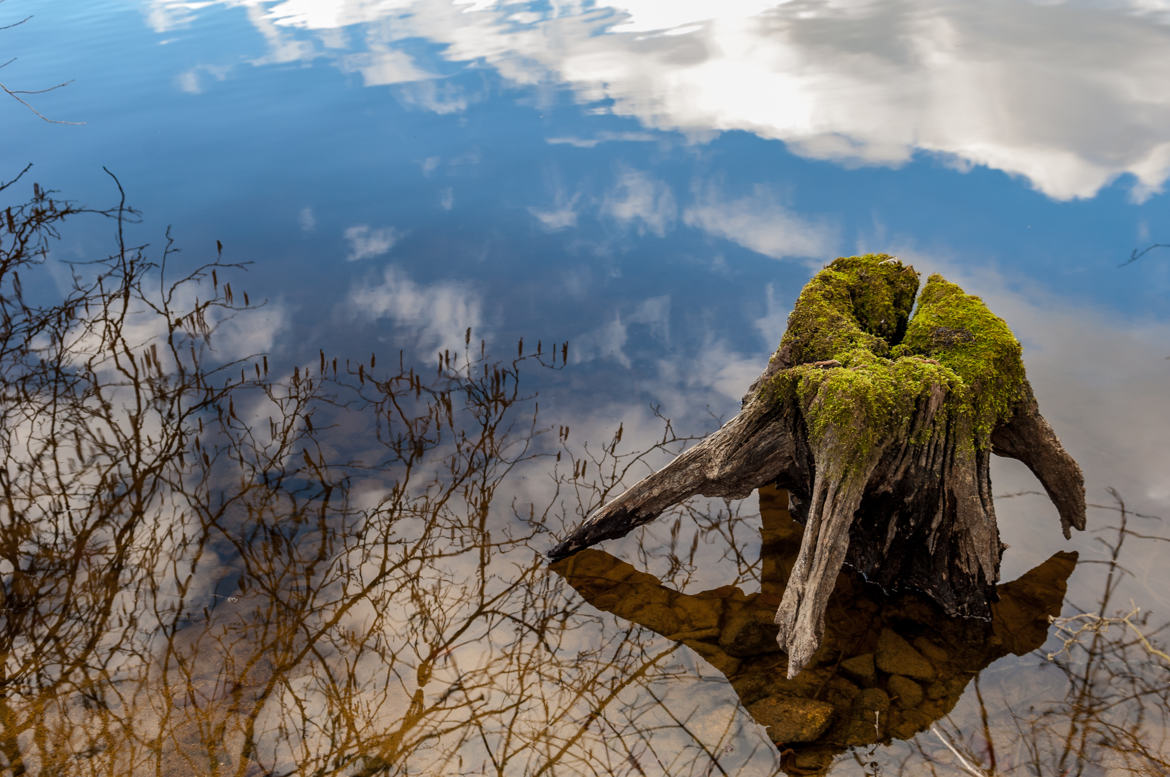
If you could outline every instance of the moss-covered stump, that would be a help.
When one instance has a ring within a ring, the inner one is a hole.
[[[993,452],[1022,460],[1036,474],[1058,509],[1064,534],[1084,527],[1083,475],[1040,413],[1024,371],[1020,346],[1007,325],[976,298],[936,274],[926,281],[911,317],[919,282],[917,271],[886,255],[868,255],[836,259],[804,286],[777,351],[745,397],[741,411],[722,428],[593,514],[549,554],[556,560],[608,538],[622,536],[690,495],[742,498],[761,485],[774,484],[792,492],[793,512],[806,524],[802,544],[776,616],[779,643],[787,652],[790,677],[806,664],[821,642],[825,608],[839,570],[845,562],[888,590],[913,589],[929,595],[950,615],[988,618],[1002,552],[991,494],[989,455]]]

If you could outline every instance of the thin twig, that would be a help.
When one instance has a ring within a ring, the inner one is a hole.
[[[931,726],[931,730],[935,735],[959,761],[964,771],[976,777],[988,777],[987,773],[973,765],[952,743],[935,724]]]
[[[1120,268],[1126,266],[1135,262],[1151,251],[1158,248],[1170,248],[1170,244],[1158,243],[1153,243],[1143,249],[1133,249],[1130,258],[1126,261],[1118,265]]]
[[[21,94],[41,94],[65,86],[71,82],[65,82],[45,89],[32,91],[28,90],[13,90],[0,81],[0,89],[24,106],[39,118],[48,123],[77,126],[84,125],[86,122],[78,122],[53,119],[46,116],[39,111],[25,100],[20,97]]]

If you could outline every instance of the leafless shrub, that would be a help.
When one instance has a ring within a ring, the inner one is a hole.
[[[1124,564],[1128,542],[1167,542],[1167,537],[1133,528],[1134,517],[1156,521],[1156,517],[1134,515],[1118,493],[1111,491],[1115,503],[1090,507],[1116,515],[1116,522],[1099,530],[1103,557],[1080,562],[1103,567],[1102,583],[1094,606],[1055,619],[1049,648],[1035,654],[1042,664],[1021,695],[998,697],[976,688],[974,717],[952,718],[928,735],[918,737],[913,750],[924,759],[907,762],[899,773],[918,773],[923,761],[932,774],[954,774],[956,769],[978,775],[1090,776],[1095,775],[1162,775],[1170,772],[1170,667],[1162,641],[1170,623],[1150,621],[1152,613],[1132,605],[1121,608],[1116,600],[1122,581],[1129,573]],[[953,755],[950,765],[943,765],[938,756],[940,744]]]
[[[251,316],[258,305],[239,286],[242,265],[216,258],[184,271],[169,237],[157,261],[125,237],[137,215],[123,204],[95,211],[63,201],[34,184],[31,199],[16,199],[17,178],[0,188],[11,200],[0,226],[0,457],[0,774],[366,775],[383,774],[638,774],[665,764],[676,773],[704,773],[714,768],[662,742],[661,731],[689,718],[647,691],[686,671],[673,645],[649,640],[639,628],[590,611],[544,564],[549,528],[578,521],[659,448],[684,444],[670,427],[650,449],[626,454],[619,432],[599,450],[569,446],[567,427],[540,427],[534,402],[519,386],[522,365],[564,366],[564,348],[494,363],[468,331],[463,353],[444,353],[425,372],[398,354],[355,359],[320,352],[309,364],[270,365],[265,354],[235,354],[223,345],[231,316]],[[83,215],[110,219],[117,232],[116,251],[100,260],[69,265],[69,287],[60,293],[44,284],[49,249],[66,220]],[[508,500],[505,484],[520,473],[551,478],[540,505]],[[710,749],[695,732],[687,735],[698,754]]]

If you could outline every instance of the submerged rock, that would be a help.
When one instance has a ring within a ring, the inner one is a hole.
[[[907,677],[902,675],[892,675],[887,682],[887,688],[890,695],[898,700],[899,705],[906,708],[913,708],[921,704],[924,698],[924,692],[920,685]]]
[[[729,609],[725,617],[718,643],[728,653],[735,656],[755,656],[779,650],[776,640],[777,628],[774,624],[762,619],[756,610],[742,606]]]
[[[877,668],[886,673],[924,680],[932,680],[935,676],[935,670],[931,663],[908,642],[891,629],[887,628],[882,630],[877,642],[876,657]]]
[[[828,727],[835,710],[833,705],[821,701],[793,696],[775,695],[760,700],[748,707],[748,711],[756,721],[767,728],[769,735],[774,742],[788,744],[806,743],[814,741],[822,735]]]
[[[840,669],[842,673],[865,686],[872,685],[876,678],[875,659],[873,653],[866,653],[843,660],[840,664]]]

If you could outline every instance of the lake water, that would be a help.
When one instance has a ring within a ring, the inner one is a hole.
[[[222,261],[169,298],[150,269],[124,319],[107,306],[101,331],[62,325],[71,360],[64,374],[5,364],[5,502],[0,543],[0,769],[4,774],[604,775],[1097,775],[1170,773],[1167,528],[1170,508],[1170,196],[1170,6],[1151,0],[1036,2],[518,2],[479,0],[6,0],[0,30],[7,90],[61,89],[4,97],[0,173],[8,208],[33,198],[32,182],[86,207],[134,206],[123,240],[157,262],[173,237],[166,278]],[[799,289],[834,256],[884,252],[978,294],[1017,334],[1039,406],[1085,474],[1089,528],[1065,541],[1054,508],[1023,464],[993,461],[1004,585],[993,623],[949,621],[911,594],[892,600],[845,574],[830,607],[822,661],[788,682],[770,623],[800,536],[778,491],[738,501],[695,500],[625,537],[550,566],[543,554],[596,507],[729,418],[777,345]],[[116,220],[78,212],[62,221],[45,263],[20,270],[27,299],[52,303],[102,269],[86,262],[117,251]],[[148,349],[198,325],[180,315],[209,298],[210,351]],[[164,381],[228,362],[211,395],[203,384]],[[72,392],[71,415],[42,399],[51,387]],[[12,387],[39,374],[33,394]]]

